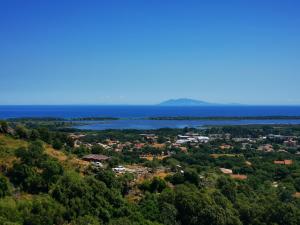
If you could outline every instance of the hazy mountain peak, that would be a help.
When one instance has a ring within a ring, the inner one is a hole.
[[[165,101],[160,103],[159,105],[164,106],[198,106],[213,105],[213,103],[211,103],[199,100],[192,99],[186,98],[181,98],[177,99],[173,99],[167,100]]]

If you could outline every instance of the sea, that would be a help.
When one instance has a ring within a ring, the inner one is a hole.
[[[53,105],[37,106],[24,105],[12,106],[13,105],[5,106],[0,106],[0,119],[31,117],[55,117],[68,119],[84,117],[112,117],[123,118],[119,120],[101,121],[89,121],[82,125],[83,120],[75,127],[80,129],[91,130],[122,129],[148,129],[171,128],[198,127],[213,125],[237,125],[260,124],[300,124],[300,120],[291,119],[269,120],[181,120],[150,120],[144,118],[153,117],[174,117],[179,116],[202,117],[218,117],[273,116],[300,116],[300,106],[198,106],[190,106],[186,107],[182,106],[132,106],[124,105],[120,106],[86,105],[61,105],[57,106]]]

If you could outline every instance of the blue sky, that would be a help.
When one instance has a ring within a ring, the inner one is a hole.
[[[296,0],[218,0],[207,1],[157,0],[84,1],[68,0],[31,1],[1,0],[0,5],[0,104],[152,104],[171,98],[185,97],[220,103],[273,104],[300,104],[300,2]]]

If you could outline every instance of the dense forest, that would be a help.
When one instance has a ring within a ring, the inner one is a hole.
[[[243,225],[295,225],[300,224],[300,199],[294,194],[300,192],[300,157],[297,153],[300,147],[290,147],[283,151],[266,152],[255,150],[257,143],[244,148],[238,143],[233,143],[232,138],[247,137],[255,138],[269,134],[298,136],[300,132],[300,126],[283,126],[279,127],[265,126],[212,127],[199,131],[192,129],[162,129],[154,131],[142,131],[146,134],[154,133],[158,138],[157,143],[167,143],[163,148],[158,149],[149,144],[139,148],[129,145],[119,152],[97,146],[88,147],[81,145],[76,147],[69,131],[59,129],[53,124],[62,123],[58,120],[46,120],[45,124],[22,121],[2,121],[0,127],[0,225],[68,225],[97,225],[102,224],[147,225]],[[136,143],[142,143],[141,131],[131,130],[110,130],[95,132],[86,131],[81,143],[104,143],[108,139],[114,141]],[[179,134],[198,131],[203,135],[216,134],[231,134],[231,139],[223,139],[197,145],[184,145],[186,151],[168,144]],[[155,176],[137,183],[131,173],[117,174],[112,171],[112,166],[121,165],[140,165],[152,171],[167,167],[169,173],[164,177]],[[76,163],[83,156],[91,153],[108,155],[111,159],[106,168],[95,168],[89,165],[84,167]],[[248,179],[235,179],[220,172],[219,168],[230,168],[234,173],[246,175]],[[161,159],[155,158],[151,161],[138,157],[142,154],[162,155],[171,152],[167,157]],[[270,144],[279,149],[283,144],[281,140],[265,139],[259,144]],[[275,165],[273,160],[286,160],[293,160],[293,165]],[[222,143],[233,147],[225,152],[218,148]],[[133,189],[139,194],[132,195]],[[212,153],[219,157],[211,157]]]

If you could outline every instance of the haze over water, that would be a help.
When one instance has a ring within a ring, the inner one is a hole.
[[[155,129],[167,127],[172,128],[197,127],[207,125],[232,125],[255,124],[300,124],[300,120],[287,119],[283,120],[211,120],[207,121],[195,120],[177,120],[173,121],[161,120],[157,121],[144,119],[148,117],[186,116],[197,117],[212,117],[217,116],[228,117],[238,116],[236,117],[247,116],[300,116],[300,106],[212,106],[190,107],[178,107],[156,106],[0,106],[0,118],[42,117],[56,117],[70,119],[70,118],[89,117],[116,117],[128,120],[100,121],[95,121],[91,122],[87,125],[75,127],[82,129],[100,130],[109,129]]]
[[[182,107],[152,106],[93,106],[73,105],[71,106],[62,105],[58,106],[0,106],[0,118],[9,118],[32,117],[53,117],[68,118],[91,117],[108,117],[131,118],[141,118],[157,116],[197,116],[201,117],[218,116],[300,116],[300,106],[212,106],[190,107]]]

